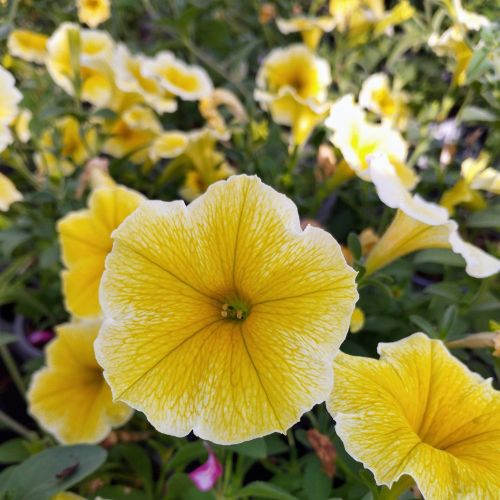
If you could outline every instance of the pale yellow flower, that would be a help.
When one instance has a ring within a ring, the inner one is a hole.
[[[77,0],[78,16],[80,22],[88,25],[89,27],[94,28],[109,19],[111,14],[110,8],[111,0]]]
[[[384,0],[330,0],[329,5],[329,11],[331,15],[335,20],[337,29],[342,32],[347,31],[351,24],[359,24],[361,16],[367,20],[373,20],[381,18],[384,14],[385,11]]]
[[[291,144],[299,146],[303,145],[316,125],[320,123],[326,118],[330,105],[326,100],[328,88],[331,82],[331,72],[327,61],[316,55],[303,44],[295,44],[285,48],[273,49],[264,60],[257,75],[255,98],[264,109],[270,112],[274,121],[279,124],[292,127]]]
[[[122,425],[130,418],[133,410],[122,403],[113,401],[110,389],[103,376],[102,371],[95,358],[93,345],[101,324],[99,320],[98,321],[76,322],[60,325],[56,330],[57,334],[46,350],[46,366],[34,374],[27,396],[29,407],[29,411],[42,427],[49,431],[63,444],[86,443],[97,443],[105,438],[113,428]]]
[[[47,42],[48,55],[46,61],[47,70],[57,85],[64,89],[70,95],[75,95],[75,79],[79,78],[81,82],[81,99],[97,106],[104,107],[112,100],[114,89],[114,76],[110,65],[114,51],[114,43],[111,37],[104,31],[81,29],[78,25],[71,23],[62,23]],[[74,68],[71,56],[71,49],[73,43],[76,58],[79,68]]]
[[[363,311],[363,310],[358,307],[356,307],[353,312],[350,323],[350,332],[352,333],[356,333],[360,331],[361,331],[364,326],[365,320],[365,315]]]
[[[395,217],[386,231],[369,255],[365,264],[367,276],[399,258],[421,249],[430,248],[449,248],[464,258],[466,265],[466,272],[471,276],[478,278],[484,278],[500,272],[500,261],[477,247],[462,240],[458,231],[458,226],[456,222],[449,219],[447,209],[423,199],[418,195],[411,195],[400,180],[394,168],[384,155],[376,155],[370,162],[370,175],[379,197],[383,203],[392,208],[398,209]]]
[[[104,142],[103,151],[112,156],[118,158],[128,156],[131,161],[137,163],[142,163],[147,160],[149,153],[149,149],[155,139],[159,136],[162,131],[160,122],[152,110],[140,105],[134,105],[121,114],[122,115],[105,126],[105,130],[109,134],[109,138]]]
[[[148,77],[156,78],[162,87],[170,93],[179,97],[184,100],[191,101],[198,100],[207,96],[213,91],[213,85],[211,79],[204,69],[195,65],[190,65],[178,59],[171,52],[163,51],[156,54],[155,58],[149,61],[144,65],[143,74]]]
[[[76,166],[81,166],[94,154],[97,143],[97,132],[93,127],[83,131],[80,123],[74,116],[68,115],[55,120],[54,127],[43,131],[40,137],[39,142],[40,150],[35,153],[34,158],[38,171],[43,175],[48,175],[53,177],[57,177],[71,174],[74,170]]]
[[[167,131],[162,133],[155,139],[150,148],[149,153],[150,158],[154,161],[158,161],[160,159],[173,158],[178,156],[184,152],[189,143],[189,136],[183,132],[179,131]]]
[[[491,24],[490,20],[485,16],[465,10],[462,5],[460,0],[444,0],[445,3],[454,21],[469,30],[477,31],[484,27],[490,26]]]
[[[22,95],[15,86],[15,80],[11,73],[0,66],[0,153],[12,142],[13,138],[9,127],[14,121],[18,113],[18,104],[22,99]]]
[[[147,201],[114,232],[113,250],[108,258],[101,288],[101,298],[105,319],[95,345],[96,355],[115,398],[139,409],[160,432],[183,437],[192,430],[200,437],[221,444],[237,443],[277,431],[284,433],[307,410],[327,397],[332,387],[332,361],[346,333],[357,296],[353,270],[347,266],[336,241],[326,231],[309,226],[302,232],[296,207],[289,199],[265,185],[257,177],[233,176],[228,180],[213,184],[204,195],[186,207],[182,202]]]
[[[8,211],[11,204],[15,202],[23,199],[22,195],[17,189],[12,181],[4,174],[0,173],[0,211]]]
[[[48,37],[43,34],[30,31],[17,29],[12,31],[9,35],[7,42],[7,46],[8,50],[11,55],[22,59],[26,61],[40,64],[44,64],[47,56],[47,45]]]
[[[276,20],[277,26],[281,33],[286,34],[300,32],[305,45],[312,50],[316,50],[323,34],[323,33],[330,32],[334,29],[336,22],[334,18],[325,16],[315,17],[298,16],[288,20],[280,18]]]
[[[177,109],[177,103],[173,94],[165,90],[155,78],[144,76],[144,69],[151,60],[142,54],[132,55],[124,44],[118,44],[113,59],[113,67],[116,78],[116,86],[124,92],[135,93],[139,94],[144,100],[148,104],[156,111],[160,113],[173,112]]]
[[[25,108],[20,111],[14,123],[14,128],[16,135],[21,142],[25,143],[29,141],[31,137],[31,133],[29,127],[32,117],[32,112],[28,109]]]
[[[404,476],[411,476],[426,500],[497,499],[500,485],[500,393],[492,388],[490,381],[471,371],[449,353],[441,341],[430,339],[421,332],[396,342],[378,344],[379,360],[340,353],[334,360],[334,388],[327,406],[336,422],[336,431],[349,454],[372,472],[378,485],[390,486]]]
[[[105,260],[112,247],[111,234],[121,223],[128,216],[139,206],[143,199],[141,194],[121,186],[106,188],[100,188],[93,191],[88,200],[88,209],[72,212],[59,221],[57,225],[62,253],[62,259],[66,269],[62,275],[66,309],[76,317],[98,317],[101,312],[99,301],[99,285],[104,268]]]
[[[393,26],[400,24],[412,18],[415,13],[415,9],[408,0],[400,0],[392,9],[383,15],[381,19],[376,22],[374,32],[375,35],[386,33],[391,34]]]

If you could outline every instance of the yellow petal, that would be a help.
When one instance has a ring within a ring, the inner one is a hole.
[[[110,0],[77,0],[78,13],[79,21],[93,28],[106,21],[110,16]]]
[[[100,321],[64,324],[58,327],[56,339],[51,342],[47,349],[47,366],[35,373],[27,394],[30,412],[42,426],[56,436],[59,441],[65,444],[80,443],[95,443],[101,441],[110,431],[112,427],[122,425],[130,417],[132,410],[122,403],[112,401],[111,392],[103,377],[102,372],[95,359],[93,344],[100,326]]]
[[[0,174],[0,211],[7,211],[12,203],[19,201],[23,199],[22,193],[20,193],[12,182],[8,177],[1,173]]]
[[[96,354],[115,397],[144,412],[151,423],[160,431],[175,435],[185,435],[191,430],[201,437],[219,443],[234,443],[277,431],[284,432],[307,409],[324,399],[331,384],[331,371],[327,367],[345,336],[357,295],[354,283],[354,272],[346,264],[339,246],[328,233],[310,226],[302,233],[296,208],[290,200],[264,185],[255,177],[235,176],[226,181],[218,182],[187,208],[182,202],[146,202],[114,232],[114,247],[108,258],[101,288],[102,304],[106,319],[96,344]]]
[[[40,64],[44,64],[47,55],[47,51],[46,47],[48,38],[46,35],[26,30],[13,30],[9,35],[7,45],[9,51],[13,56],[18,57],[29,62],[34,62]]]
[[[121,186],[106,188],[100,188],[93,191],[89,199],[89,208],[81,211],[70,213],[58,222],[58,229],[61,246],[63,261],[67,269],[62,275],[66,307],[74,315],[80,317],[93,317],[100,314],[100,309],[98,297],[99,284],[104,267],[104,261],[112,246],[111,234],[129,214],[133,212],[141,202],[143,198],[140,194]]]
[[[495,458],[500,450],[500,393],[492,388],[490,382],[471,372],[461,363],[452,357],[440,341],[430,339],[423,334],[415,334],[398,342],[379,345],[380,361],[341,354],[336,357],[334,364],[335,379],[334,388],[328,406],[336,421],[336,430],[349,453],[372,471],[378,484],[390,485],[405,473],[413,478],[425,498],[439,500],[462,498],[495,498],[500,488],[500,464]]]

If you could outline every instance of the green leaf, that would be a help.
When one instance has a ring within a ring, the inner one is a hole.
[[[149,498],[152,498],[153,494],[153,474],[151,461],[150,457],[142,447],[134,443],[120,445],[120,450],[119,450],[126,461],[137,475],[144,483],[144,488]]]
[[[303,480],[303,490],[307,498],[311,500],[327,500],[332,486],[332,482],[328,476],[325,473],[319,460],[316,456],[311,456],[311,458],[308,462],[305,468]]]
[[[447,299],[451,301],[458,301],[463,296],[463,292],[462,288],[458,285],[454,283],[437,283],[428,286],[424,291],[424,293]]]
[[[411,315],[410,317],[410,321],[416,325],[418,327],[425,333],[432,337],[436,337],[435,330],[431,323],[430,323],[424,318],[418,315]]]
[[[356,260],[360,259],[362,255],[362,249],[358,236],[354,233],[350,232],[348,236],[347,241],[349,249]]]
[[[0,463],[4,464],[8,464],[17,463],[27,459],[30,455],[28,448],[26,446],[26,441],[21,438],[16,438],[8,441],[0,445]]]
[[[262,459],[267,457],[267,449],[266,442],[264,438],[258,438],[253,440],[234,445],[229,446],[228,448],[242,455],[250,457],[256,459]]]
[[[466,223],[467,227],[476,228],[491,228],[500,229],[500,205],[496,205],[492,207],[472,214],[467,218]]]
[[[447,336],[454,324],[458,316],[458,309],[456,305],[452,304],[446,309],[443,315],[439,325],[439,330],[443,338]]]
[[[489,54],[489,50],[483,46],[482,48],[476,49],[468,65],[466,72],[467,78],[467,82],[469,83],[476,80],[490,68],[491,64],[488,59]]]
[[[268,483],[260,481],[255,481],[240,489],[235,498],[249,497],[254,498],[261,498],[277,500],[297,500],[297,498],[278,486]]]
[[[186,473],[176,473],[171,476],[168,481],[166,486],[167,494],[164,500],[211,500],[216,498],[215,495],[211,491],[207,492],[200,492]]]
[[[417,253],[413,260],[414,264],[425,264],[430,263],[456,267],[464,267],[465,263],[464,259],[460,255],[456,254],[450,249],[426,249]]]
[[[14,467],[7,478],[0,477],[0,493],[11,490],[16,492],[16,500],[49,500],[52,496],[73,486],[99,468],[105,461],[107,454],[102,447],[91,445],[76,445],[74,446],[57,446],[46,450],[34,456]]]
[[[475,106],[466,106],[463,110],[460,117],[462,122],[497,122],[500,118],[498,115],[488,110]]]
[[[183,468],[191,462],[195,460],[203,461],[207,459],[208,453],[204,446],[202,441],[197,441],[188,443],[181,448],[179,450],[173,457],[170,461],[168,465],[169,470],[177,468]]]

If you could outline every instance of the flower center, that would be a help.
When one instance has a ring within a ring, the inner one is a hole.
[[[235,320],[243,320],[247,318],[250,311],[250,307],[246,303],[239,299],[233,299],[235,300],[230,300],[222,304],[221,315],[223,318]]]

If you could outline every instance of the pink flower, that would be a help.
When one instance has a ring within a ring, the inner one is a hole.
[[[28,339],[31,344],[37,347],[42,346],[51,340],[54,336],[54,332],[47,330],[36,330],[28,334]]]
[[[214,453],[208,448],[209,457],[207,461],[189,474],[190,479],[193,481],[198,490],[205,492],[211,490],[214,486],[217,480],[223,474],[223,468]]]

